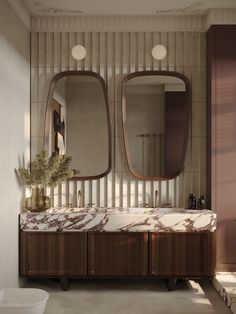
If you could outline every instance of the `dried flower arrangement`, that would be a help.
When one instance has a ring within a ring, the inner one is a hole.
[[[72,158],[65,154],[62,155],[57,153],[53,153],[49,159],[46,151],[42,151],[37,154],[28,167],[19,167],[17,172],[21,183],[28,187],[38,185],[53,187],[56,186],[67,179],[72,177],[79,172],[76,170],[68,169],[71,162]]]

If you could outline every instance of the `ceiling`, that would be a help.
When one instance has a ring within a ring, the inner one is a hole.
[[[46,15],[55,16],[61,15],[66,16],[88,16],[93,15],[97,16],[104,15],[164,15],[189,14],[204,14],[208,9],[215,8],[236,8],[236,0],[174,0],[128,0],[65,0],[23,0],[27,10],[33,16],[42,16]]]

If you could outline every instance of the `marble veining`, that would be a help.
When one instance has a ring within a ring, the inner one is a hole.
[[[26,231],[108,231],[120,231],[141,232],[145,231],[156,232],[178,232],[215,231],[216,227],[216,214],[209,210],[188,210],[180,208],[77,208],[63,207],[61,208],[52,208],[44,212],[33,212],[25,211],[20,214],[20,229]]]

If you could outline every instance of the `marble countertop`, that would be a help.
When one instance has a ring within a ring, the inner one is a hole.
[[[62,207],[60,208],[51,208],[44,212],[35,212],[25,211],[20,214],[20,230],[27,231],[76,231],[80,232],[85,231],[98,231],[115,232],[119,231],[142,232],[148,231],[153,232],[178,232],[215,231],[216,227],[216,215],[213,211],[207,210],[191,210],[180,208],[98,208],[94,207],[90,208],[78,208]]]

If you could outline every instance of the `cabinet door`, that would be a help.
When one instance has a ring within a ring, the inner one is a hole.
[[[148,274],[148,234],[139,232],[109,232],[105,233],[101,232],[93,232],[88,234],[88,274],[95,276],[126,276],[132,275],[143,276]]]
[[[56,232],[26,232],[20,231],[20,271],[21,275],[29,275],[65,276],[87,275],[87,234],[78,232],[68,232],[64,233]]]
[[[236,271],[236,259],[235,240],[236,236],[235,213],[236,169],[235,171],[236,151],[236,76],[236,25],[212,25],[207,34],[207,111],[207,161],[206,173],[207,183],[207,205],[217,213],[217,271]]]
[[[215,274],[215,234],[211,232],[199,233],[183,233],[149,233],[149,263],[150,275],[185,277],[211,276]]]

